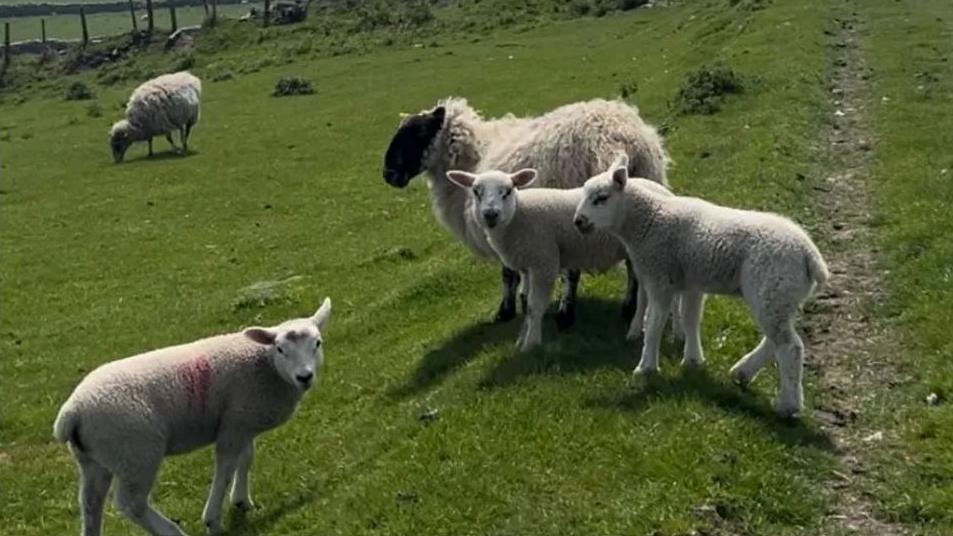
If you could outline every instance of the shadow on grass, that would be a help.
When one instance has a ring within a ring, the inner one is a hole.
[[[515,347],[515,342],[523,320],[522,316],[504,324],[482,322],[467,327],[454,334],[441,345],[425,354],[410,378],[402,385],[391,391],[390,395],[400,398],[412,396],[428,389],[471,361],[487,346],[499,344],[509,345],[508,356],[480,382],[480,388],[495,388],[511,384],[526,376],[545,374],[575,374],[603,368],[632,369],[636,365],[640,347],[625,340],[627,325],[620,317],[620,302],[593,298],[578,300],[577,305],[577,322],[570,332],[562,333],[557,331],[554,318],[555,308],[551,309],[544,319],[544,343],[541,349],[520,353]],[[663,346],[663,355],[673,355],[670,341]]]
[[[720,380],[704,370],[683,370],[678,376],[668,377],[659,374],[634,380],[625,390],[606,396],[589,399],[588,406],[638,413],[644,411],[656,401],[698,401],[710,406],[716,407],[727,414],[748,418],[758,423],[767,432],[786,445],[814,447],[828,451],[837,450],[834,442],[828,434],[812,426],[802,418],[788,419],[777,416],[770,401],[749,390],[745,390],[726,380]]]
[[[317,490],[308,490],[307,492],[285,497],[281,503],[268,507],[264,515],[259,516],[254,512],[244,512],[234,508],[229,508],[226,521],[224,524],[227,529],[227,533],[236,536],[266,534],[272,534],[271,528],[281,519],[288,514],[313,504],[317,498]]]
[[[175,160],[192,157],[200,154],[192,149],[190,149],[184,156],[181,152],[171,149],[164,151],[155,151],[151,157],[146,154],[136,158],[126,159],[123,162],[129,164],[135,163],[158,162],[169,160]]]

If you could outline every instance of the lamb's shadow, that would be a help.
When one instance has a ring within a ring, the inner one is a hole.
[[[762,429],[784,444],[817,448],[829,451],[836,451],[836,445],[828,434],[812,426],[803,419],[792,419],[779,417],[769,400],[750,391],[742,389],[729,381],[712,376],[707,370],[683,370],[681,374],[674,377],[659,375],[635,379],[625,388],[612,394],[590,399],[586,404],[591,407],[608,408],[626,412],[641,413],[657,401],[699,401],[729,414],[741,416],[759,424]]]
[[[596,298],[588,298],[577,301],[577,322],[571,333],[558,333],[553,320],[548,315],[544,327],[544,343],[541,348],[528,352],[513,351],[511,355],[502,361],[481,380],[480,387],[486,389],[501,388],[517,382],[524,377],[536,375],[567,375],[582,374],[601,369],[631,370],[637,365],[641,350],[641,341],[631,342],[625,339],[629,324],[621,317],[621,302]],[[681,355],[681,345],[675,341],[668,330],[662,340],[661,357]]]
[[[625,341],[627,325],[620,316],[621,302],[596,298],[580,298],[577,304],[577,322],[570,332],[562,333],[556,329],[554,314],[555,308],[551,308],[544,319],[544,343],[542,349],[528,352],[520,352],[513,346],[523,320],[522,316],[504,324],[483,322],[466,327],[453,335],[440,346],[426,353],[409,379],[402,385],[391,391],[391,395],[400,398],[411,396],[424,391],[437,384],[445,377],[470,362],[487,345],[508,344],[508,356],[480,382],[480,388],[496,388],[511,384],[526,376],[541,374],[577,374],[602,368],[633,369],[637,361],[639,345]],[[667,346],[664,355],[674,355]]]
[[[266,534],[271,533],[270,529],[281,519],[288,514],[314,503],[317,499],[317,491],[309,489],[305,492],[284,498],[280,504],[266,507],[267,511],[261,516],[255,515],[262,510],[245,512],[230,508],[224,525],[227,529],[227,533],[236,536]]]

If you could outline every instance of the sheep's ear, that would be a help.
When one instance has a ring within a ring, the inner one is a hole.
[[[244,330],[243,334],[254,342],[264,345],[270,345],[274,344],[278,334],[276,331],[270,329],[258,327],[251,327]]]
[[[331,299],[326,297],[322,304],[312,317],[313,323],[321,330],[323,330],[327,324],[331,313]]]
[[[520,188],[527,186],[534,182],[538,175],[537,171],[531,168],[528,168],[517,171],[509,176],[515,187]]]
[[[444,121],[446,114],[446,110],[444,106],[439,106],[431,112],[431,114],[433,121],[438,127],[442,125]]]
[[[471,188],[476,178],[476,175],[467,172],[456,170],[451,170],[446,173],[448,180],[449,180],[458,186],[465,189]]]
[[[620,153],[613,162],[610,166],[610,169],[616,169],[621,168],[628,169],[629,164],[629,160],[628,156],[624,153]]]
[[[612,180],[614,185],[620,189],[624,188],[627,182],[628,178],[628,173],[627,166],[620,167],[616,167],[611,170],[611,174]]]

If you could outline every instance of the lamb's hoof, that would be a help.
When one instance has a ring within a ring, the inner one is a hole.
[[[564,310],[559,310],[556,317],[557,329],[562,332],[569,331],[574,326],[576,318],[574,310],[568,309]]]
[[[255,504],[249,499],[247,500],[238,500],[233,502],[234,508],[241,512],[247,512],[252,510],[255,508]]]
[[[650,377],[658,374],[658,368],[639,365],[633,370],[632,375],[632,379],[645,378]]]
[[[515,303],[511,303],[505,302],[501,303],[493,322],[499,323],[508,322],[516,317],[516,310]]]
[[[787,420],[794,420],[798,418],[802,409],[801,404],[783,404],[779,403],[776,409],[777,414],[779,418]]]
[[[206,520],[205,523],[206,529],[208,534],[211,535],[219,534],[222,529],[220,520],[215,519],[213,520]]]
[[[733,368],[729,373],[732,380],[736,385],[742,389],[746,389],[754,379],[742,370]]]
[[[693,359],[683,358],[681,362],[681,366],[686,370],[695,371],[701,370],[705,368],[705,361],[702,359]]]

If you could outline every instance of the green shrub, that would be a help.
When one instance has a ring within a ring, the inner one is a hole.
[[[570,12],[573,16],[580,17],[588,15],[592,10],[592,4],[587,0],[573,0],[570,6]]]
[[[311,82],[299,77],[283,77],[278,81],[274,90],[272,96],[277,97],[301,95],[309,95],[315,92]]]
[[[742,77],[729,67],[719,64],[703,66],[697,70],[690,73],[676,95],[673,105],[674,111],[679,114],[699,114],[710,115],[719,111],[726,95],[743,93],[743,84]]]
[[[624,82],[620,84],[620,94],[623,99],[628,99],[634,96],[638,91],[639,87],[637,81],[632,81],[628,82]]]
[[[94,95],[93,91],[84,83],[80,81],[76,81],[69,85],[66,90],[65,95],[65,100],[85,100],[92,99]]]

